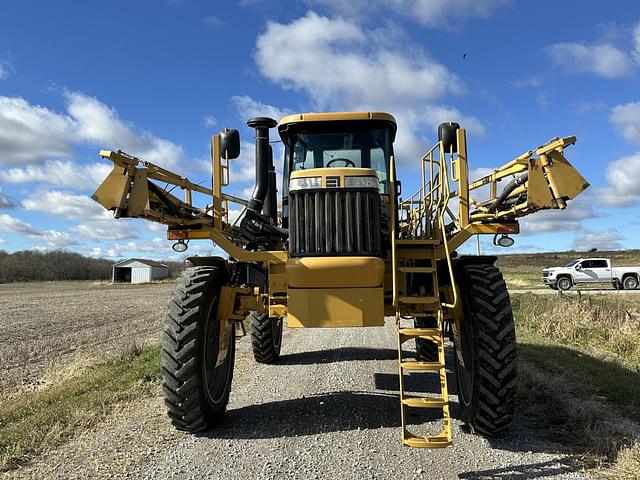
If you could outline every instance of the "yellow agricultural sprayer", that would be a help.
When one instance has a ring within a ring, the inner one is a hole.
[[[497,245],[509,246],[519,231],[518,218],[543,209],[561,209],[589,185],[564,157],[564,149],[575,142],[575,137],[557,138],[508,162],[480,180],[470,183],[465,130],[455,123],[440,124],[437,143],[420,159],[421,183],[416,193],[402,201],[393,148],[397,125],[391,114],[372,112],[294,114],[280,120],[253,118],[247,124],[255,130],[256,186],[249,201],[222,192],[231,179],[231,160],[239,156],[239,132],[227,129],[211,138],[212,187],[204,187],[156,165],[120,151],[100,151],[100,155],[113,161],[114,168],[92,197],[118,218],[143,218],[166,225],[175,250],[182,251],[192,239],[211,240],[230,257],[189,257],[192,266],[179,278],[171,298],[162,345],[163,388],[168,415],[176,427],[193,433],[213,427],[225,413],[231,388],[235,347],[235,323],[250,318],[253,352],[257,362],[276,363],[279,359],[284,319],[289,327],[381,327],[386,316],[395,317],[397,328],[402,442],[412,447],[445,447],[452,442],[444,348],[446,339],[452,340],[462,419],[478,433],[495,437],[507,431],[512,423],[517,376],[516,338],[509,294],[493,256],[459,256],[456,250],[474,234],[492,234]],[[442,412],[442,429],[419,435],[407,429],[406,410],[427,408]],[[407,372],[438,375],[440,390],[434,395],[407,393],[403,382]],[[268,132],[277,125],[285,153],[281,202],[278,206],[276,175]],[[198,207],[191,202],[194,191],[209,197],[211,203]],[[243,211],[235,221],[229,222],[230,203],[239,203]],[[176,185],[185,193],[182,199],[173,194]],[[473,198],[482,186],[487,198]],[[414,339],[415,352],[405,344]]]

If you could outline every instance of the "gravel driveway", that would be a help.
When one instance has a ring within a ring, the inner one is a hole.
[[[505,438],[491,441],[465,432],[459,421],[455,395],[451,396],[454,419],[454,446],[447,449],[429,450],[404,448],[400,442],[395,326],[390,322],[385,328],[348,329],[285,330],[282,359],[278,365],[259,365],[252,360],[248,338],[239,339],[233,390],[227,418],[217,429],[205,435],[193,436],[174,431],[165,419],[160,395],[126,407],[93,431],[85,433],[58,449],[47,453],[32,466],[8,473],[11,478],[99,478],[238,479],[267,478],[317,479],[412,479],[476,479],[589,478],[566,447],[548,442],[535,427],[535,419],[518,417],[511,434]],[[416,389],[431,390],[433,383],[417,373],[410,381]],[[450,377],[450,388],[455,393],[455,381]],[[433,422],[428,424],[434,431],[438,424]]]

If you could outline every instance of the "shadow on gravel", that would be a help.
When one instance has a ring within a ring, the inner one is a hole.
[[[512,479],[520,480],[541,478],[548,477],[575,472],[582,470],[582,466],[576,461],[570,458],[551,461],[500,468],[469,472],[462,473],[458,475],[459,479],[505,480]]]
[[[285,365],[301,365],[322,364],[353,361],[386,360],[393,360],[397,359],[398,351],[393,349],[375,348],[344,347],[317,351],[304,352],[282,355],[278,361],[278,364]]]
[[[256,404],[228,411],[225,419],[215,431],[204,433],[203,437],[216,438],[247,438],[256,439],[303,436],[330,432],[373,429],[397,426],[400,422],[397,396],[393,395],[364,392],[341,391],[300,398]]]

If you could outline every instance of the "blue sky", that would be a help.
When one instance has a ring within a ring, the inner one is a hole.
[[[476,175],[556,136],[576,135],[579,141],[566,154],[593,186],[565,211],[539,213],[522,221],[522,234],[511,251],[539,251],[598,248],[639,248],[640,228],[640,3],[630,0],[603,7],[600,2],[489,0],[340,0],[208,2],[191,0],[52,2],[4,2],[0,10],[0,248],[7,250],[62,248],[93,256],[170,258],[172,254],[162,228],[137,220],[112,221],[89,197],[110,166],[96,156],[99,148],[121,149],[156,162],[198,181],[206,180],[209,136],[227,126],[241,129],[243,156],[232,164],[233,193],[247,194],[253,183],[252,134],[243,121],[257,114],[277,117],[288,112],[334,110],[384,110],[396,115],[399,130],[396,148],[404,191],[414,190],[419,155],[434,142],[437,123],[454,119],[468,129],[470,165]],[[192,242],[190,252],[204,254],[213,248],[205,242]],[[482,241],[489,251],[489,238]]]

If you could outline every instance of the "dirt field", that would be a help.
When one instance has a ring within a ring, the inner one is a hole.
[[[42,282],[44,283],[0,284],[0,396],[4,396],[20,388],[27,388],[47,380],[47,376],[54,370],[58,376],[66,365],[80,366],[84,361],[92,361],[125,351],[144,341],[157,341],[162,325],[166,304],[173,284],[154,284],[134,286],[115,286],[85,282]]]

